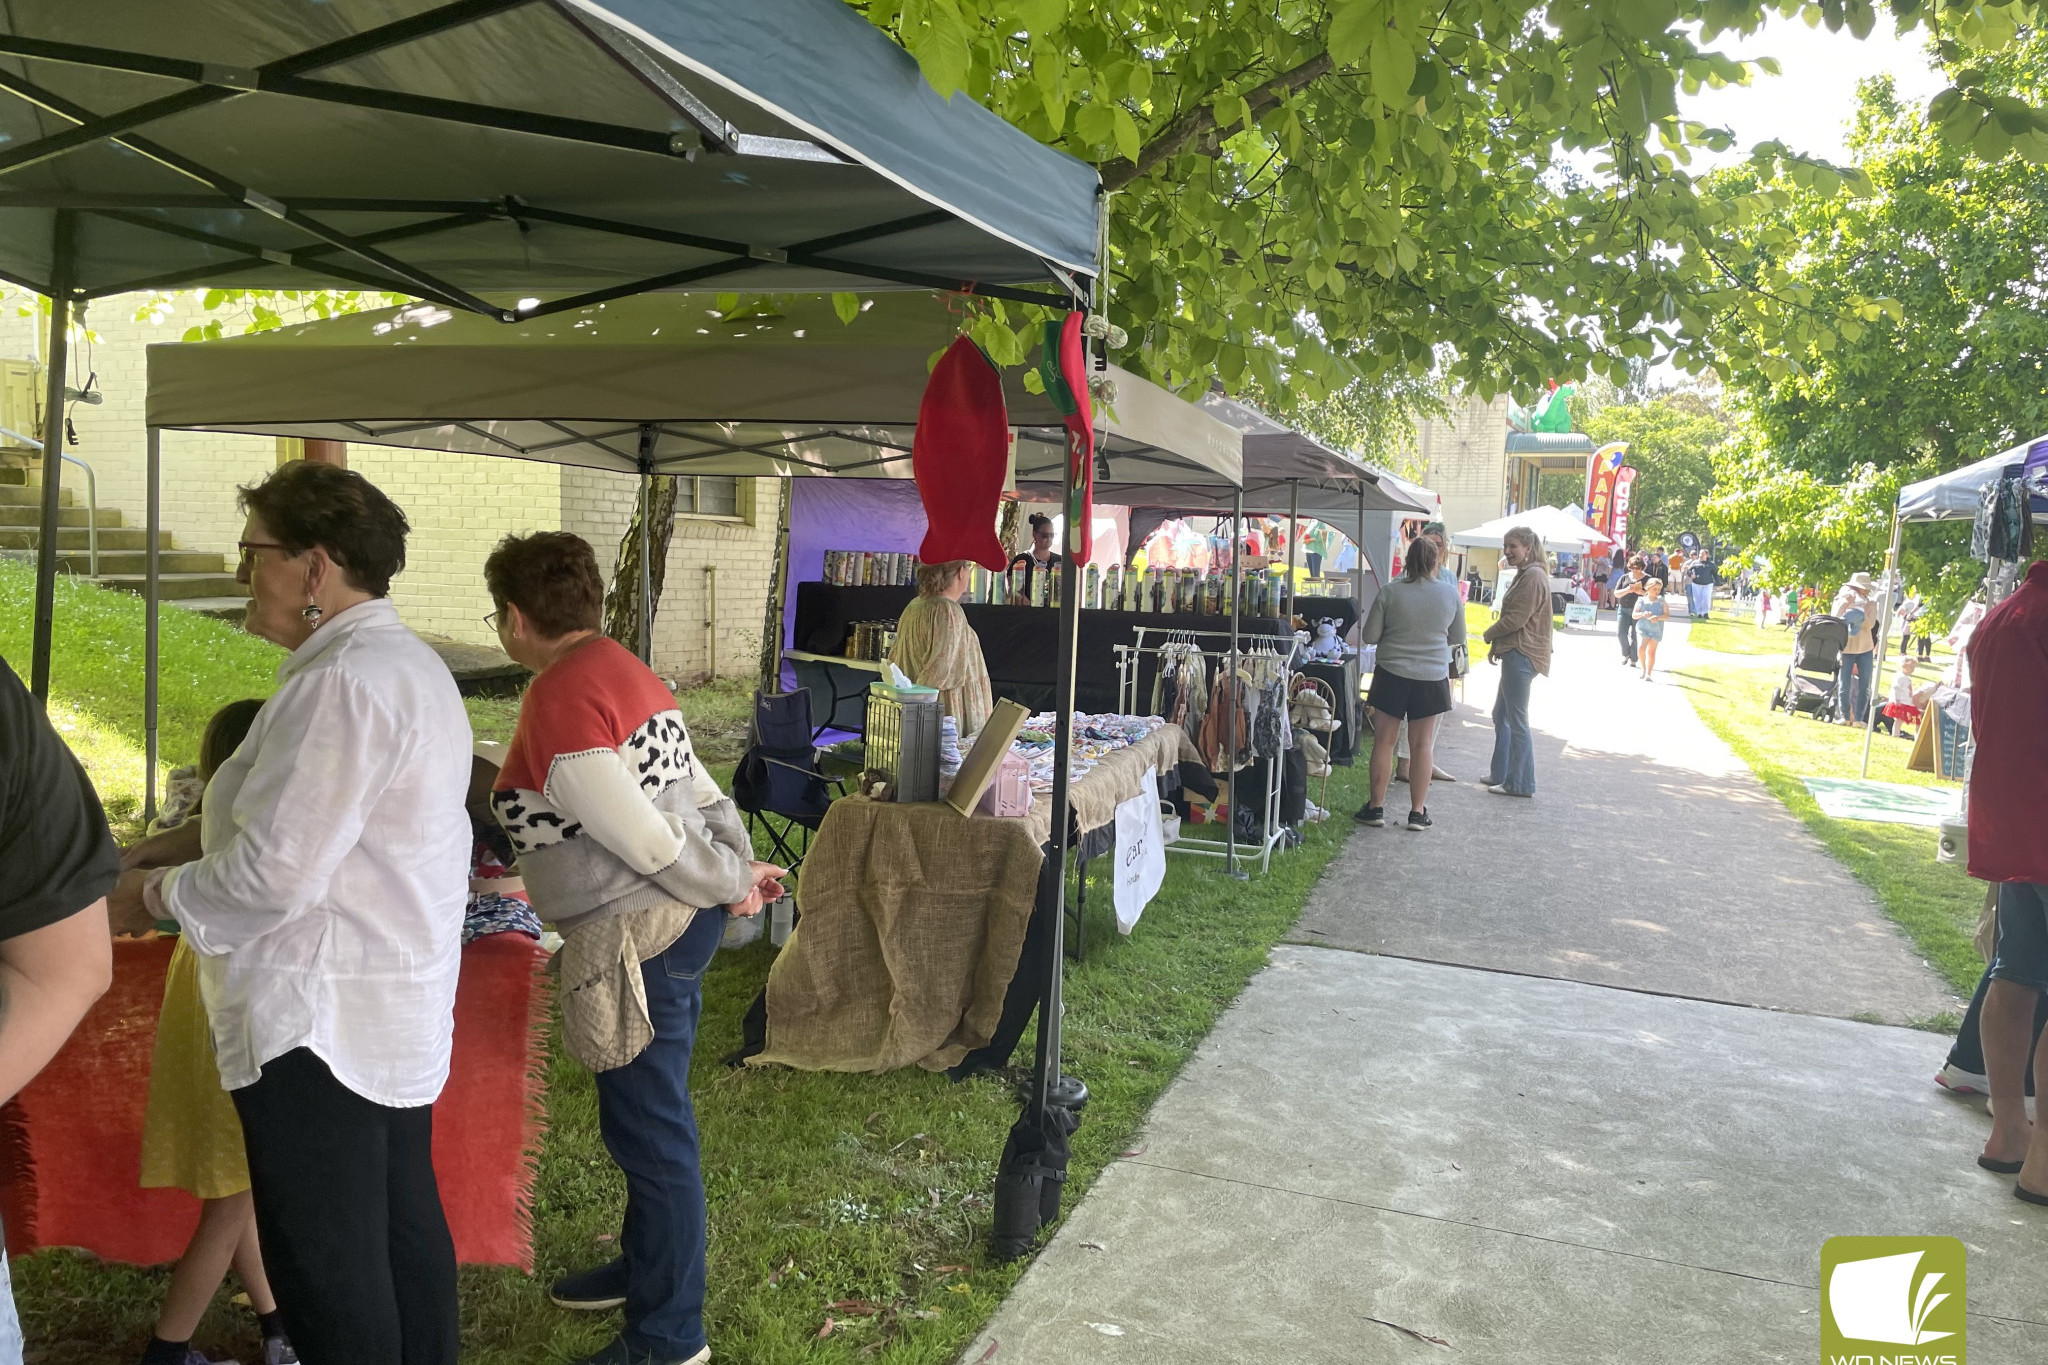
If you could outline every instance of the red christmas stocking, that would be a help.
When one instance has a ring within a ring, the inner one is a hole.
[[[1008,422],[999,371],[971,338],[957,337],[932,372],[921,405],[913,446],[913,473],[929,524],[917,556],[930,565],[968,559],[992,571],[1003,571],[1008,562],[996,533],[996,517],[1008,460]]]

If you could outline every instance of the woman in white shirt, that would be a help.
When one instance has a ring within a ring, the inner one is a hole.
[[[252,589],[245,628],[292,651],[247,738],[212,778],[202,818],[203,858],[178,868],[126,873],[110,901],[116,932],[142,932],[156,919],[174,919],[199,962],[219,1072],[242,1122],[262,1251],[290,1340],[308,1365],[455,1365],[459,1351],[455,1259],[431,1163],[432,1107],[447,1076],[471,838],[464,802],[471,768],[468,719],[448,669],[399,619],[387,596],[391,577],[404,567],[405,515],[362,476],[328,464],[291,462],[240,494],[247,516],[238,577]]]

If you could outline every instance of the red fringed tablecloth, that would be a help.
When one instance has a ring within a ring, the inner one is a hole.
[[[0,1214],[10,1255],[48,1247],[78,1247],[115,1261],[154,1265],[180,1257],[197,1221],[198,1201],[181,1191],[137,1186],[148,1076],[172,939],[116,942],[113,985],[47,1069],[0,1113]],[[435,1107],[434,1156],[439,1188],[460,1262],[533,1267],[530,1203],[544,1116],[548,997],[543,978],[546,956],[532,940],[515,933],[479,938],[464,948],[456,1002],[450,1079]]]

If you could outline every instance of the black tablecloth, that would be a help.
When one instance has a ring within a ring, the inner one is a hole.
[[[1346,634],[1359,614],[1355,600],[1349,597],[1331,597],[1302,595],[1296,598],[1294,606],[1295,614],[1312,625],[1318,619],[1334,619],[1338,621],[1338,633],[1341,638]]]
[[[1342,723],[1341,728],[1330,736],[1330,755],[1333,763],[1349,765],[1358,750],[1364,708],[1360,694],[1361,676],[1357,655],[1352,655],[1342,663],[1303,663],[1297,666],[1301,673],[1327,683],[1336,694],[1337,717]]]
[[[967,604],[962,609],[980,641],[995,697],[1012,699],[1034,710],[1051,710],[1058,653],[1058,612],[1051,608]],[[1080,613],[1075,707],[1086,713],[1118,711],[1116,645],[1134,643],[1136,627],[1148,627],[1148,645],[1166,630],[1228,632],[1229,618],[1186,614],[1163,614],[1087,609]],[[792,642],[798,649],[821,654],[842,654],[854,621],[895,620],[916,593],[910,587],[845,587],[819,582],[798,583]],[[1280,619],[1248,616],[1243,621],[1240,638],[1275,637],[1291,633]],[[1149,708],[1153,666],[1147,656],[1140,671],[1138,712]],[[1227,646],[1225,635],[1197,639],[1203,647],[1217,651]]]

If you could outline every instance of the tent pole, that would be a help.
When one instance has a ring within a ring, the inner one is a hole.
[[[1867,778],[1880,694],[1883,666],[1886,660],[1901,545],[1902,523],[1896,507],[1882,588],[1884,594],[1876,653],[1869,686],[1869,703],[1866,716],[1866,731],[1860,777]]]
[[[1364,611],[1363,600],[1363,586],[1367,564],[1365,534],[1367,509],[1365,486],[1361,484],[1358,492],[1357,541],[1355,548],[1354,576],[1355,580],[1353,601],[1355,610],[1361,617]]]
[[[1299,480],[1289,479],[1290,505],[1288,536],[1286,610],[1290,618],[1294,615],[1296,591],[1296,547],[1299,529]]]
[[[145,593],[144,720],[145,742],[145,784],[144,819],[146,824],[157,816],[155,777],[159,754],[160,605],[160,429],[153,425],[146,427]]]
[[[1059,634],[1055,679],[1055,745],[1048,858],[1056,884],[1039,1017],[1031,1112],[1042,1114],[1049,1104],[1073,1109],[1086,1100],[1086,1089],[1068,1083],[1061,1070],[1061,1021],[1069,827],[1072,817],[1068,804],[1079,612],[1075,555],[1091,528],[1076,529],[1071,511],[1063,519],[1065,544],[1059,567]],[[1073,508],[1073,459],[1065,459],[1061,507]]]
[[[46,393],[44,413],[42,493],[37,554],[31,662],[31,689],[35,697],[46,704],[49,693],[54,620],[54,583],[57,566],[63,453],[65,441],[65,392],[68,367],[68,337],[72,300],[73,211],[60,209],[54,213],[52,247],[52,278],[51,307],[46,350]]]
[[[1239,681],[1240,620],[1242,607],[1243,496],[1241,487],[1233,490],[1231,553],[1230,647],[1225,676],[1227,691],[1225,772],[1229,785],[1228,818],[1226,822],[1226,877],[1242,881],[1249,876],[1237,866],[1235,832],[1240,794],[1237,788],[1239,739],[1237,732],[1237,719],[1242,709],[1235,699]]]
[[[653,508],[652,455],[656,429],[652,424],[642,424],[639,435],[638,465],[640,474],[638,531],[639,589],[639,654],[641,661],[651,667],[652,655],[653,604],[651,600],[651,516]]]

